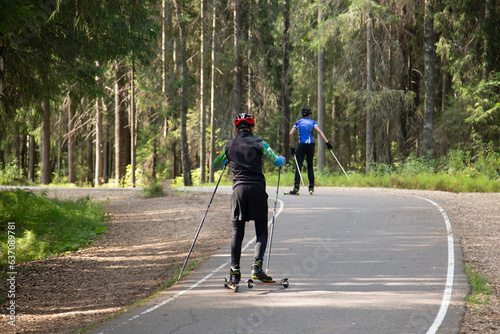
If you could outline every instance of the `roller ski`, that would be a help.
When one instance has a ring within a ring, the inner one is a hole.
[[[309,191],[310,195],[313,195],[314,189],[314,187],[313,186],[309,186]]]
[[[288,286],[288,279],[286,278],[277,283],[272,277],[266,274],[262,268],[263,260],[255,259],[255,261],[252,265],[252,278],[246,281],[248,288],[253,288],[254,285],[281,285],[287,288]]]
[[[239,284],[241,277],[241,271],[238,265],[235,268],[231,267],[230,272],[230,278],[225,278],[224,286],[227,288],[231,289],[235,292],[239,292]]]
[[[285,195],[298,195],[296,196],[300,195],[299,189],[298,188],[294,188],[294,189],[288,192],[284,192]]]
[[[255,281],[252,279],[248,279],[246,282],[248,288],[250,289],[254,287],[256,285],[280,285],[284,287],[284,288],[288,288],[289,286],[288,278],[285,278],[278,282],[274,281],[269,282]]]

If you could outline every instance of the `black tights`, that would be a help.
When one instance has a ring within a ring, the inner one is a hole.
[[[294,186],[295,189],[299,189],[300,183],[301,181],[299,172],[302,168],[303,163],[305,157],[307,164],[308,177],[309,183],[309,187],[314,187],[315,180],[314,173],[313,161],[315,149],[315,143],[308,144],[304,143],[299,143],[297,147],[296,157],[299,168],[296,167]]]
[[[234,266],[240,265],[241,251],[242,243],[244,238],[245,230],[245,221],[233,220],[232,219],[233,229],[231,244],[231,265]],[[266,220],[255,220],[256,241],[255,246],[255,258],[262,259],[264,258],[264,255],[267,244],[268,233],[267,222]]]

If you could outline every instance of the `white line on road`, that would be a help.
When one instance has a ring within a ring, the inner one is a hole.
[[[440,308],[438,313],[433,323],[427,332],[427,334],[435,334],[442,323],[446,315],[451,299],[453,286],[455,261],[454,260],[454,240],[451,225],[447,214],[444,209],[435,202],[429,199],[417,196],[414,196],[420,199],[427,201],[436,206],[441,213],[445,222],[447,232],[448,240],[448,269],[446,282],[446,286]]]

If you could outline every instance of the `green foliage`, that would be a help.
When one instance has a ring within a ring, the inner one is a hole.
[[[467,303],[472,306],[474,306],[477,304],[484,305],[488,303],[490,299],[489,295],[492,293],[490,284],[488,282],[472,265],[465,265],[465,272],[469,283],[471,287],[471,290],[467,298]]]
[[[148,181],[141,168],[136,168],[135,173],[135,178],[136,186],[140,186],[139,187],[147,185]],[[123,187],[132,187],[132,169],[131,165],[127,165],[126,170],[126,174],[122,180],[121,179],[120,186]]]
[[[9,185],[16,184],[20,176],[20,172],[19,169],[17,165],[17,160],[14,160],[13,162],[4,166],[0,161],[0,185]]]
[[[105,222],[105,212],[103,204],[91,201],[88,197],[73,201],[65,201],[48,198],[45,193],[39,194],[18,189],[13,191],[0,191],[0,266],[5,267],[7,259],[5,253],[7,249],[8,232],[8,223],[13,222],[15,226],[16,256],[16,264],[79,249],[87,246],[99,235],[106,231]]]
[[[159,182],[153,182],[147,186],[142,189],[143,193],[146,198],[158,197],[162,197],[165,196],[165,192],[164,192],[162,184]]]

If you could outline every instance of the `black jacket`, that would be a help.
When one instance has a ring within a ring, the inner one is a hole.
[[[252,184],[266,186],[266,181],[262,171],[263,139],[252,135],[250,132],[244,130],[240,130],[236,137],[226,143],[225,150],[226,156],[229,162],[233,176],[233,188],[240,184]]]

